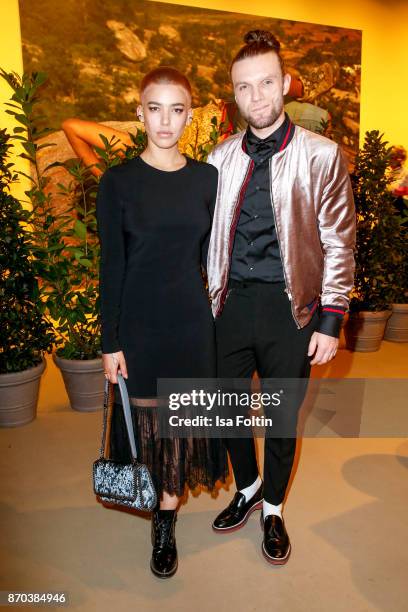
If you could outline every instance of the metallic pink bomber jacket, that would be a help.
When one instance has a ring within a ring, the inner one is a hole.
[[[352,190],[345,156],[338,144],[324,137],[296,125],[293,137],[284,150],[274,154],[270,159],[271,199],[288,297],[291,302],[292,313],[298,329],[308,324],[313,313],[309,305],[319,297],[322,306],[337,307],[346,310],[349,304],[349,294],[353,286],[355,264],[354,260],[355,240],[355,211]],[[207,160],[219,170],[218,190],[208,254],[207,270],[210,296],[214,318],[220,315],[227,296],[230,263],[235,233],[246,188],[250,178],[253,162],[242,146],[245,130],[230,137],[215,147]]]

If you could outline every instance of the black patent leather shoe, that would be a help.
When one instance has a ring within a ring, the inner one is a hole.
[[[251,499],[247,502],[244,494],[237,491],[229,505],[217,516],[212,525],[213,530],[219,533],[225,533],[235,531],[243,527],[246,523],[251,513],[256,510],[262,508],[263,500],[263,485],[262,483],[258,490]]]
[[[178,560],[175,536],[175,523],[177,519],[177,514],[175,510],[168,510],[162,511],[160,510],[152,513],[152,528],[151,535],[153,548],[151,561],[150,564],[151,570],[157,577],[164,578],[168,578],[174,575],[178,566]]]
[[[261,526],[264,532],[264,536],[262,546],[262,552],[266,560],[273,565],[283,565],[288,561],[291,550],[291,544],[282,518],[276,515],[267,515],[264,521],[262,513],[261,516]]]

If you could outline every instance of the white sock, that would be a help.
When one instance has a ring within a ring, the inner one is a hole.
[[[269,503],[264,500],[263,503],[263,516],[264,520],[267,516],[272,514],[277,515],[281,518],[282,518],[282,502],[278,505],[274,505]]]
[[[253,497],[258,490],[262,483],[262,481],[259,475],[258,476],[254,483],[251,485],[243,489],[239,490],[240,493],[244,494],[245,497],[247,502],[249,501],[251,497]]]

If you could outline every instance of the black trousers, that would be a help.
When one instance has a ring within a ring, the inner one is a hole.
[[[318,322],[317,310],[308,325],[299,330],[296,325],[291,312],[291,305],[285,290],[285,283],[232,283],[222,314],[216,320],[217,358],[218,378],[251,378],[256,370],[260,378],[309,378],[311,366],[307,354],[309,342]],[[290,476],[296,448],[296,437],[284,438],[265,437],[264,477],[264,497],[267,502],[277,505],[283,501]],[[254,438],[231,438],[225,440],[233,468],[237,489],[242,489],[252,484],[258,475]]]

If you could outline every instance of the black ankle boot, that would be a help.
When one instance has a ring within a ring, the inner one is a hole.
[[[153,550],[150,566],[153,573],[160,578],[167,578],[172,576],[176,572],[178,565],[178,561],[175,534],[175,523],[177,519],[177,514],[176,510],[159,510],[152,513],[152,529],[151,533]]]

